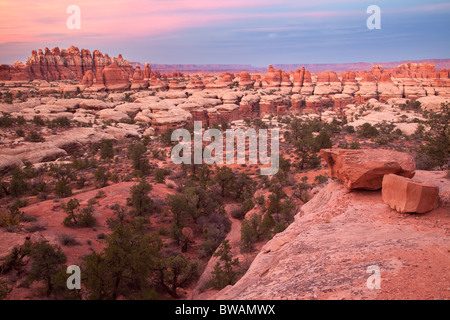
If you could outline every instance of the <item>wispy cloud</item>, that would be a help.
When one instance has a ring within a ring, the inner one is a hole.
[[[218,59],[222,57],[240,59],[239,54],[270,60],[280,57],[284,58],[290,55],[292,59],[299,57],[299,52],[305,57],[317,57],[314,48],[330,48],[321,55],[332,55],[336,47],[343,56],[350,58],[353,52],[376,54],[382,50],[383,40],[398,39],[398,51],[413,47],[416,53],[426,46],[417,47],[416,42],[432,43],[436,50],[450,49],[448,29],[450,22],[443,22],[442,14],[450,12],[450,3],[439,0],[422,1],[418,0],[376,0],[382,9],[382,30],[369,32],[365,24],[367,6],[374,3],[367,0],[318,0],[312,1],[290,0],[229,0],[225,1],[203,0],[76,0],[19,0],[1,0],[0,5],[0,47],[4,49],[0,53],[0,63],[9,58],[12,53],[25,48],[28,55],[31,48],[58,45],[62,47],[72,44],[92,48],[127,48],[129,54],[138,56],[138,51],[165,59],[169,57],[180,62],[186,58],[201,62],[205,59]],[[67,17],[66,8],[74,3],[81,8],[81,30],[69,30],[66,26]],[[426,37],[431,28],[435,28],[440,37]],[[409,37],[402,39],[398,36],[406,31]],[[361,57],[360,60],[378,60],[376,56],[372,58]],[[409,17],[414,17],[408,25],[402,25]],[[393,43],[389,42],[389,52],[393,52]],[[18,48],[17,41],[22,43]],[[283,51],[275,48],[286,48]],[[439,15],[441,19],[433,19]]]

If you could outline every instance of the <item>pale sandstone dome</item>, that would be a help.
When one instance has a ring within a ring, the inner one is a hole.
[[[0,154],[0,174],[4,174],[16,168],[20,168],[23,166],[23,162],[18,158],[12,155]]]
[[[95,128],[72,128],[58,135],[54,135],[47,137],[45,142],[39,143],[34,143],[28,142],[24,143],[20,146],[13,148],[0,148],[0,156],[12,156],[23,162],[27,161],[34,163],[52,161],[78,150],[85,145],[89,145],[100,142],[103,139],[108,139],[117,140],[114,136],[103,132]]]
[[[102,120],[115,122],[119,122],[121,121],[130,119],[128,115],[124,112],[120,110],[112,109],[104,109],[99,111],[96,115]]]
[[[441,104],[444,103],[449,103],[450,101],[450,97],[431,96],[429,97],[424,97],[417,99],[421,104],[422,108],[428,110],[437,111],[441,108]]]
[[[146,104],[140,103],[122,103],[124,104],[120,104],[114,107],[115,110],[121,111],[128,114],[129,113],[136,115],[138,112],[146,107]]]

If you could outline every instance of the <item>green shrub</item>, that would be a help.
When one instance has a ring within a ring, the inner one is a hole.
[[[153,175],[157,183],[164,183],[165,179],[166,176],[170,174],[170,171],[166,169],[162,168],[159,168],[154,171]]]
[[[55,194],[59,197],[63,198],[68,197],[72,195],[72,189],[65,180],[61,180],[57,182],[54,189]]]
[[[78,241],[77,241],[75,236],[69,234],[63,233],[59,235],[59,241],[61,245],[66,246],[75,246],[80,245],[82,244]]]
[[[44,126],[45,124],[44,120],[39,116],[35,115],[32,120],[32,123],[39,126]]]
[[[35,131],[30,131],[26,138],[26,140],[30,141],[31,142],[44,142],[45,140],[41,135],[41,134]]]
[[[358,136],[362,137],[363,138],[374,138],[378,136],[379,134],[379,133],[376,127],[373,126],[369,123],[364,123],[364,124],[358,127],[357,130]]]

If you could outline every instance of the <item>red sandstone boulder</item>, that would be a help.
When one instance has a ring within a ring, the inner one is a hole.
[[[329,175],[340,179],[348,189],[356,189],[377,190],[382,187],[383,176],[387,174],[395,174],[411,178],[415,175],[415,163],[414,159],[411,155],[404,153],[390,150],[376,149],[375,150],[369,149],[354,150],[342,149],[321,149],[320,154],[325,160],[329,167]]]
[[[401,213],[409,212],[424,213],[437,208],[439,200],[439,189],[436,185],[426,182],[414,181],[410,179],[393,174],[389,174],[384,176],[382,183],[382,198],[384,202],[397,211]]]

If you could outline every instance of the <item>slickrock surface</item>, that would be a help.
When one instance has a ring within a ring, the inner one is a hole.
[[[430,182],[438,185],[444,206],[422,215],[400,214],[391,209],[382,200],[380,191],[356,191],[350,192],[340,183],[335,181],[330,183],[316,194],[314,198],[302,207],[295,220],[285,231],[277,235],[265,245],[243,277],[233,286],[227,287],[212,298],[221,299],[450,299],[450,274],[449,255],[450,239],[448,235],[450,224],[450,184],[445,172],[433,172],[417,171],[415,179]],[[368,266],[379,266],[381,273],[381,289],[367,289],[367,280],[372,274],[366,273]]]

